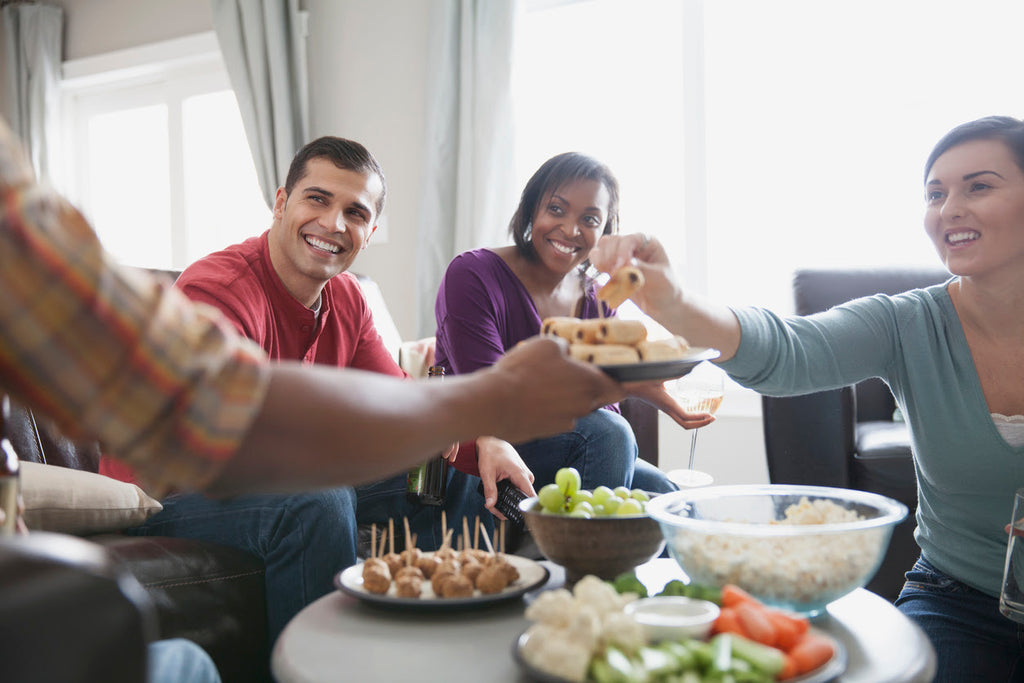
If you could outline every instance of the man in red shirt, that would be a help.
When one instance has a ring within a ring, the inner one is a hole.
[[[406,376],[384,346],[358,281],[348,270],[373,233],[385,201],[385,180],[380,166],[362,145],[342,138],[324,137],[307,144],[294,158],[284,187],[277,191],[270,230],[199,260],[183,272],[175,284],[192,299],[218,307],[242,334],[258,342],[271,358],[359,369],[401,377]],[[173,495],[162,502],[165,508],[130,533],[198,538],[239,547],[262,557],[266,565],[267,603],[271,643],[299,609],[332,589],[334,574],[356,562],[357,524],[375,522],[382,530],[391,518],[400,524],[407,518],[421,548],[436,549],[441,543],[440,508],[407,502],[405,471],[391,478],[354,488],[337,488],[295,495],[246,495],[223,501],[196,494]],[[477,441],[481,470],[491,492],[497,479],[510,478],[520,488],[532,493],[532,475],[512,447],[501,440],[484,437]],[[476,478],[450,468],[445,508],[450,526],[460,526],[462,516],[487,518]]]

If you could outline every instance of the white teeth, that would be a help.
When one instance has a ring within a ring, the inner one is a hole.
[[[555,242],[551,242],[552,246],[558,251],[567,255],[575,253],[578,250],[574,247],[569,247]]]
[[[946,241],[951,244],[956,244],[964,242],[972,241],[979,238],[981,236],[975,231],[961,231],[963,232],[952,233],[946,236]]]
[[[329,243],[310,236],[306,236],[305,241],[312,246],[325,251],[336,254],[341,251],[340,247],[333,245]]]

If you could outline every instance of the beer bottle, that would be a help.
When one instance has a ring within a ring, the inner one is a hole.
[[[431,458],[426,462],[410,469],[407,474],[407,498],[411,502],[427,505],[438,506],[444,506],[447,480],[447,462],[440,454]],[[445,371],[444,366],[431,366],[428,370],[428,378],[434,378],[443,379]]]
[[[7,438],[7,426],[9,422],[9,404],[7,395],[1,395],[0,400],[0,508],[6,513],[3,523],[0,527],[0,536],[11,535],[15,533],[18,514],[17,502],[20,489],[20,479],[19,462],[12,446]]]

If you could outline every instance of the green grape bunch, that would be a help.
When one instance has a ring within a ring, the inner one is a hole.
[[[544,514],[557,514],[581,518],[642,516],[646,514],[646,503],[649,499],[648,493],[640,489],[630,489],[624,486],[618,486],[613,489],[607,486],[598,486],[592,491],[581,488],[581,478],[579,473],[574,467],[560,468],[555,475],[555,481],[542,487],[538,492],[538,504]]]

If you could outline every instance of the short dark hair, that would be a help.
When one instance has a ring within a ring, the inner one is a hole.
[[[316,158],[325,158],[331,161],[336,167],[361,173],[368,176],[376,174],[381,184],[381,191],[375,206],[376,215],[380,216],[384,206],[386,191],[386,183],[384,174],[380,165],[370,152],[360,143],[340,137],[324,136],[309,142],[298,151],[291,162],[284,187],[286,193],[290,195],[296,183],[306,175],[308,162]]]
[[[619,219],[619,189],[617,180],[607,166],[588,156],[574,152],[567,152],[554,156],[543,163],[527,182],[522,192],[519,204],[509,224],[509,231],[520,254],[529,260],[534,260],[537,256],[529,235],[533,218],[545,196],[571,182],[583,179],[600,181],[609,193],[608,217],[602,234],[611,234],[617,232]]]
[[[924,175],[926,181],[932,167],[937,159],[951,148],[967,142],[978,140],[997,140],[1002,142],[1009,148],[1019,168],[1024,172],[1024,121],[1008,116],[989,116],[958,125],[943,136],[935,146],[926,161]]]

